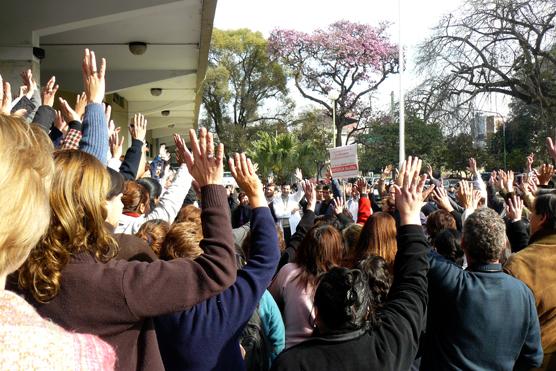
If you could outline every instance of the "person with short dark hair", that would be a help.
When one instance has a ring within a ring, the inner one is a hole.
[[[505,223],[495,211],[489,208],[479,208],[468,217],[464,225],[462,246],[469,266],[465,271],[437,253],[431,252],[429,278],[429,315],[421,365],[422,370],[470,369],[483,370],[502,370],[527,369],[540,366],[543,359],[538,316],[533,295],[528,287],[522,282],[504,273],[499,260],[506,241]]]

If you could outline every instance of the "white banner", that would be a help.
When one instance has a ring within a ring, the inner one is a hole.
[[[339,147],[329,149],[331,166],[330,165],[333,178],[339,179],[344,178],[351,178],[359,176],[357,149],[357,144],[350,145]]]

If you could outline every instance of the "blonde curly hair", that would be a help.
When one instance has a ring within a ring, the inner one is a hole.
[[[105,220],[107,216],[106,198],[110,189],[110,177],[105,167],[92,155],[80,151],[66,150],[55,152],[54,159],[56,172],[53,179],[50,200],[52,215],[47,232],[31,253],[19,272],[19,285],[29,290],[37,301],[46,302],[53,299],[60,290],[62,272],[72,256],[80,252],[90,252],[99,262],[107,262],[117,254],[117,243],[105,227]]]

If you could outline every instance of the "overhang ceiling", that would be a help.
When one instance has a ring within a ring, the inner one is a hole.
[[[196,126],[200,102],[197,92],[204,77],[216,4],[216,0],[184,0],[180,1],[158,0],[137,0],[97,1],[90,3],[83,1],[61,0],[54,3],[50,1],[30,1],[37,6],[22,5],[37,14],[32,17],[42,17],[30,37],[35,45],[46,50],[46,58],[41,61],[41,79],[43,83],[51,76],[55,75],[63,90],[79,92],[83,89],[80,68],[84,47],[95,51],[98,60],[102,57],[107,58],[107,93],[117,93],[128,101],[129,115],[140,112],[147,115],[153,139],[167,137],[170,132],[184,132],[189,128]],[[132,55],[127,44],[134,41],[147,42],[147,51],[142,55]],[[151,95],[150,88],[162,88],[161,96]],[[52,14],[50,8],[46,8],[44,2],[64,13]],[[70,7],[76,14],[72,17],[67,15]],[[170,113],[166,118],[160,113],[169,109]],[[24,9],[19,9],[20,14],[26,14]]]

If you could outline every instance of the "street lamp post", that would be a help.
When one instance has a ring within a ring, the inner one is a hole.
[[[340,93],[336,90],[332,90],[328,92],[328,97],[332,102],[332,107],[333,115],[332,113],[333,133],[333,146],[331,147],[335,148],[336,146],[336,103],[339,97]]]

